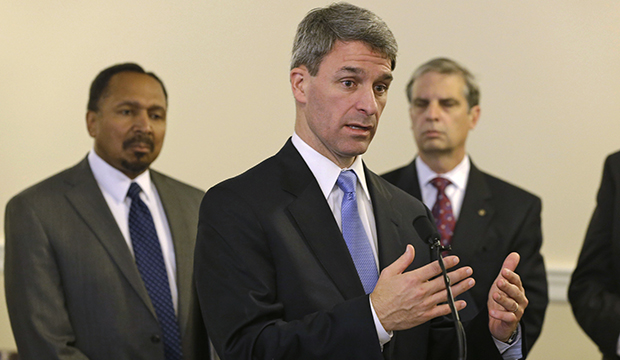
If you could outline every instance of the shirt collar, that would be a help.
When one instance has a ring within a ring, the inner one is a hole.
[[[112,166],[104,160],[92,149],[88,155],[88,160],[90,167],[97,182],[101,189],[112,197],[119,204],[125,200],[131,182],[137,182],[146,196],[147,201],[154,198],[153,189],[150,179],[150,173],[148,169],[133,180],[117,169]]]
[[[354,163],[348,168],[342,169],[333,162],[318,152],[301,139],[296,133],[293,133],[292,142],[310,169],[317,181],[326,199],[333,189],[339,176],[342,171],[352,170],[356,173],[359,182],[367,199],[370,200],[370,197],[365,177],[364,168],[361,155],[356,156]]]
[[[465,190],[471,165],[469,156],[466,154],[462,161],[454,168],[446,173],[440,174],[435,173],[418,155],[415,160],[416,169],[421,186],[426,186],[430,181],[436,177],[440,177],[448,179],[454,186],[461,190]]]

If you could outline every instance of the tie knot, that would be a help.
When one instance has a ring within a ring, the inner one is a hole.
[[[355,193],[357,176],[356,176],[355,172],[351,170],[347,170],[340,173],[340,174],[337,180],[337,184],[340,189],[345,193]]]
[[[137,183],[133,182],[132,182],[127,193],[127,196],[133,200],[139,199],[139,195],[142,190],[140,186]]]
[[[452,183],[447,179],[439,177],[436,177],[430,181],[432,185],[436,187],[438,191],[438,192],[443,193],[446,187]]]

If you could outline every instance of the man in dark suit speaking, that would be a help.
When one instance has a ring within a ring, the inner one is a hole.
[[[436,347],[431,346],[429,320],[449,313],[444,286],[438,262],[430,263],[430,250],[412,226],[414,219],[431,217],[422,203],[383,180],[364,166],[361,156],[367,149],[377,129],[379,119],[386,103],[397,51],[395,39],[386,24],[370,11],[345,3],[339,3],[311,11],[299,25],[293,49],[290,80],[296,107],[295,133],[277,154],[238,176],[218,184],[208,191],[201,205],[195,259],[197,288],[205,322],[219,355],[224,359],[445,359],[437,351],[454,348],[454,340],[448,336]],[[517,276],[507,269],[500,286],[503,291],[494,308],[508,319],[499,327],[489,328],[485,316],[475,335],[488,341],[478,342],[471,352],[473,358],[493,359],[496,352],[488,330],[503,335],[517,321],[514,313],[502,309],[513,309],[524,300]],[[469,267],[450,272],[454,294],[460,294],[474,286]],[[457,257],[447,257],[448,268],[457,264]],[[459,301],[456,308],[463,309],[466,302]]]
[[[542,240],[540,215],[541,203],[539,198],[525,191],[480,171],[471,161],[465,150],[465,145],[468,134],[477,124],[480,115],[479,88],[472,74],[461,65],[450,59],[438,58],[421,65],[414,73],[407,87],[412,127],[419,154],[409,165],[383,175],[385,179],[422,201],[431,209],[444,242],[452,246],[452,253],[460,258],[461,264],[473,267],[476,287],[462,296],[469,304],[461,315],[465,321],[487,310],[488,294],[506,257],[515,252],[519,254],[521,259],[516,271],[520,276],[529,303],[519,303],[519,311],[523,316],[511,339],[496,337],[499,348],[517,358],[526,357],[529,350],[539,336],[548,302],[545,268],[540,251]]]
[[[7,205],[5,227],[6,240],[5,285],[9,316],[21,359],[95,359],[136,360],[209,359],[208,339],[202,322],[192,279],[193,258],[198,208],[204,192],[148,168],[161,151],[166,128],[167,96],[163,83],[152,73],[146,73],[139,65],[128,63],[113,66],[102,71],[92,82],[86,120],[89,135],[94,138],[94,149],[77,165],[47,179],[15,196]]]

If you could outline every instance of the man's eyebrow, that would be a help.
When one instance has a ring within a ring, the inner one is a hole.
[[[345,66],[340,69],[339,69],[337,73],[349,73],[358,75],[366,73],[364,72],[366,71],[360,68],[349,66]],[[382,81],[392,81],[394,76],[390,73],[386,73],[379,79]]]
[[[393,80],[393,76],[392,73],[386,73],[381,79],[382,81],[386,81],[387,80],[391,81]]]
[[[139,103],[135,101],[125,100],[126,101],[122,101],[114,105],[117,107],[124,106],[140,107],[140,105]]]
[[[130,106],[136,108],[142,108],[143,106],[138,102],[136,101],[126,100],[120,102],[115,105],[115,107]],[[162,109],[160,110],[165,110],[165,107],[155,104],[150,106],[146,107],[146,109],[151,110],[157,110]]]
[[[166,108],[160,105],[153,105],[147,108],[149,110],[159,110],[166,111]]]
[[[338,73],[343,73],[362,74],[364,73],[364,70],[356,67],[348,66],[344,66],[338,70]]]
[[[459,100],[457,98],[449,96],[450,97],[444,97],[437,99],[439,102],[452,101],[459,102]],[[411,100],[416,101],[423,101],[430,102],[430,101],[428,97],[418,96],[419,97],[415,97]]]

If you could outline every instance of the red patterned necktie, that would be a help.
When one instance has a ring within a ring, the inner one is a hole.
[[[455,219],[454,217],[451,203],[445,192],[446,187],[452,183],[449,180],[441,177],[436,177],[429,182],[437,188],[437,197],[434,205],[432,209],[432,214],[435,219],[435,222],[441,238],[441,245],[446,247],[450,245],[455,225]]]

